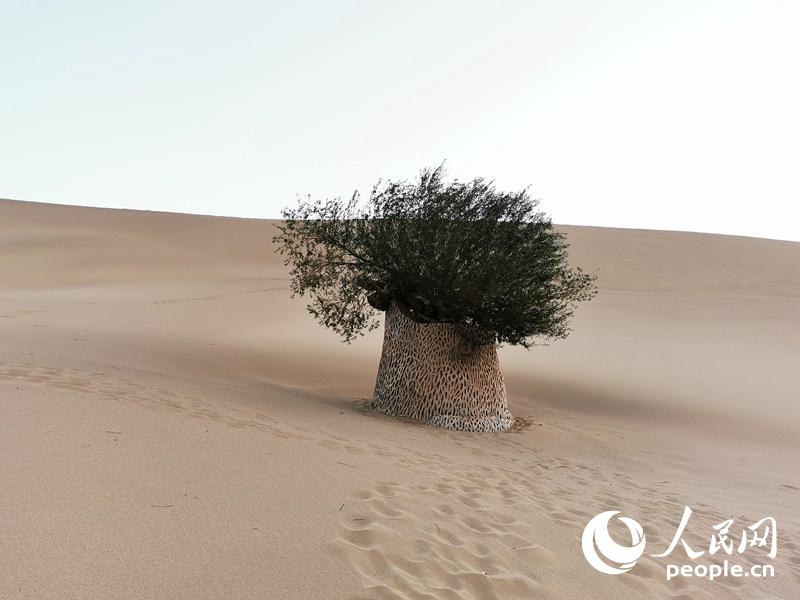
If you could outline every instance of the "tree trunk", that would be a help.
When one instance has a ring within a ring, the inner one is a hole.
[[[386,311],[383,347],[372,404],[374,410],[392,416],[406,417],[426,422],[433,426],[473,432],[504,431],[512,425],[513,418],[507,407],[505,387],[499,365],[495,343],[474,346],[464,339],[457,325],[445,323],[419,323],[406,317],[393,303]]]

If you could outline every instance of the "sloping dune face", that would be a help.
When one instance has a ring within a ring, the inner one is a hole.
[[[528,351],[502,347],[500,357],[516,427],[507,434],[467,434],[438,430],[373,414],[367,409],[380,354],[381,330],[347,346],[317,325],[288,291],[287,271],[272,246],[273,222],[0,201],[0,598],[369,598],[384,599],[633,598],[795,598],[800,587],[800,471],[796,462],[800,433],[800,337],[800,243],[686,233],[566,227],[572,262],[598,275],[600,294],[576,313],[570,339]],[[581,535],[590,518],[607,510],[619,510],[642,525],[647,549],[629,573],[608,576],[590,567],[581,550]],[[683,537],[693,549],[707,552],[697,563],[773,564],[774,578],[665,577],[667,563],[694,564],[680,545],[668,558],[652,557],[668,548],[686,505],[693,511]],[[767,515],[778,520],[777,557],[771,561],[759,547],[742,554],[707,553],[714,525],[733,518],[730,537]]]

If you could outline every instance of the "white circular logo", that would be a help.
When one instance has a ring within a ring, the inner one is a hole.
[[[644,552],[645,546],[645,537],[641,525],[633,519],[626,517],[617,517],[620,521],[626,525],[631,535],[631,546],[623,546],[616,543],[609,534],[608,527],[610,519],[621,511],[606,511],[591,519],[584,530],[582,537],[582,548],[586,559],[592,567],[601,572],[608,574],[619,574],[624,573],[631,569]]]

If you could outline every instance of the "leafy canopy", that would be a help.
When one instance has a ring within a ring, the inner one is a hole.
[[[291,292],[311,298],[307,309],[320,323],[342,335],[347,342],[378,325],[375,309],[385,310],[393,303],[411,319],[418,321],[461,324],[466,337],[478,343],[506,343],[531,347],[537,338],[556,339],[569,335],[568,322],[578,301],[590,299],[595,294],[594,277],[568,265],[566,237],[557,231],[526,190],[510,193],[497,191],[493,182],[479,178],[469,182],[446,181],[444,167],[423,170],[417,180],[377,182],[364,204],[356,192],[350,199],[302,200],[296,208],[286,208],[274,240],[291,269]]]

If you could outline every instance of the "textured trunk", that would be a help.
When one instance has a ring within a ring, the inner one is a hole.
[[[384,342],[372,404],[376,411],[392,416],[406,417],[427,422],[434,426],[466,431],[503,431],[511,426],[513,419],[507,407],[505,387],[499,365],[495,344],[472,346],[464,340],[456,325],[440,323],[418,323],[405,316],[393,303],[386,312]]]

